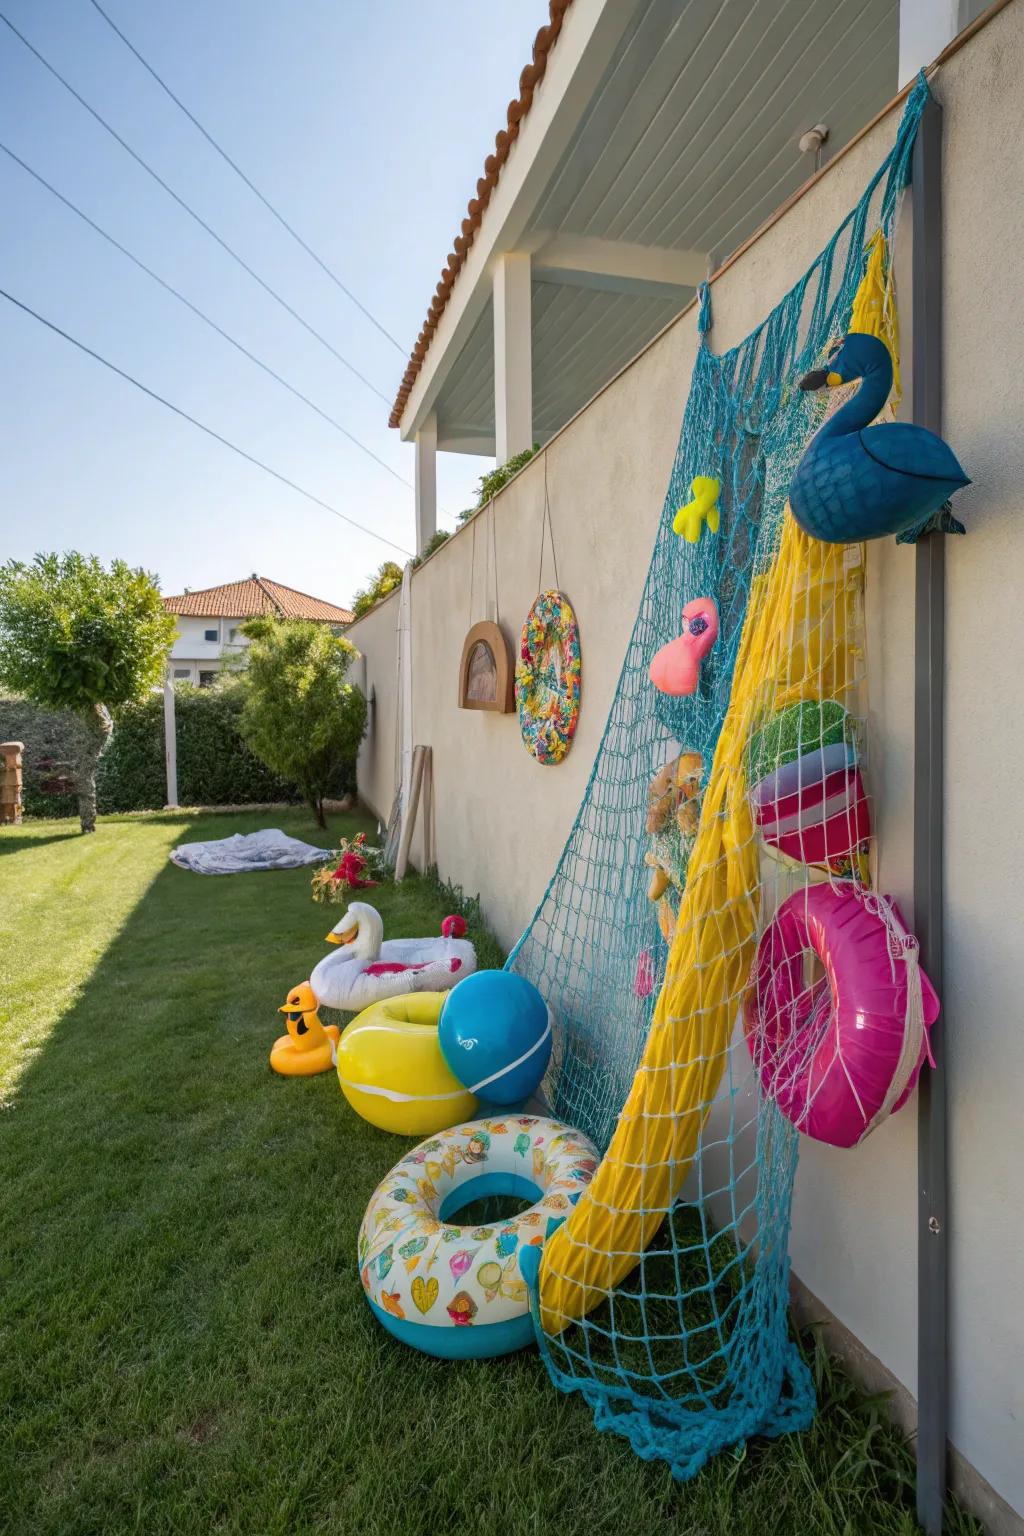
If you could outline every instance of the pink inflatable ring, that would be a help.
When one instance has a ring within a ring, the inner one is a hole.
[[[841,1148],[855,1145],[908,1099],[929,1051],[928,1031],[940,1012],[939,998],[918,963],[918,946],[891,899],[821,883],[795,893],[782,904],[760,941],[752,981],[744,1006],[744,1031],[763,1090],[800,1132]],[[826,976],[807,985],[804,978],[805,952],[817,954]]]

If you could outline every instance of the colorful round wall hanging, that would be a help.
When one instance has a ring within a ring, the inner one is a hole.
[[[522,739],[527,750],[542,764],[558,764],[569,750],[578,722],[581,694],[581,655],[578,626],[572,606],[565,594],[555,589],[539,593],[524,623],[515,673],[515,693]]]

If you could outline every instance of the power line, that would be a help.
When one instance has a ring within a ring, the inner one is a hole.
[[[277,221],[330,279],[404,358],[407,351],[398,341],[356,296],[307,242],[225,150],[122,31],[97,0],[90,0],[96,11],[166,94],[191,122],[223,160],[239,177]]]
[[[403,486],[412,489],[412,484],[345,427],[234,337],[177,289],[163,278],[108,232],[4,143],[0,140],[0,150],[112,246],[237,350],[302,402],[386,471]]]
[[[151,178],[157,182],[174,201],[284,309],[311,335],[321,343],[332,355],[381,400],[389,405],[390,399],[380,391],[268,283],[161,177],[127,142],[14,25],[4,13],[0,12],[0,19],[47,70],[90,114]]]
[[[118,376],[204,433],[302,496],[362,532],[408,557],[409,551],[357,521],[260,460],[161,395],[42,315],[1,287],[0,296]]]

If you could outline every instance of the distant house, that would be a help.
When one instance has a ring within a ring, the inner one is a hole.
[[[172,680],[210,686],[226,660],[244,650],[248,643],[240,628],[246,620],[263,615],[305,619],[341,629],[353,621],[352,611],[254,574],[247,578],[208,589],[195,590],[162,598],[165,609],[176,617],[179,629],[169,658]]]

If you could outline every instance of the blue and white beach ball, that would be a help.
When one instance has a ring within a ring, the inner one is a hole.
[[[442,1053],[451,1072],[484,1101],[503,1107],[519,1104],[536,1090],[546,1070],[552,1047],[550,1017],[546,1003],[537,988],[518,975],[507,971],[485,970],[469,975],[448,994],[439,1019],[438,1036]]]

